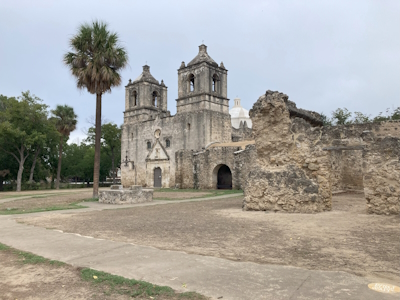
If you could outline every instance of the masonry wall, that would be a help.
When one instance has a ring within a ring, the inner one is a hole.
[[[368,146],[366,145],[374,144],[377,139],[385,137],[396,137],[400,138],[400,121],[386,121],[378,123],[356,124],[324,127],[322,132],[323,136],[322,140],[326,147]],[[364,190],[362,164],[363,164],[362,147],[357,150],[330,150],[331,173],[332,191],[355,190]]]
[[[217,177],[218,169],[223,165],[228,166],[232,174],[232,189],[242,189],[244,182],[254,163],[256,154],[254,145],[249,145],[243,150],[237,147],[214,147],[198,152],[187,150],[181,150],[176,153],[176,182],[179,187],[184,188],[207,189],[217,189]]]
[[[400,138],[394,137],[385,137],[379,138],[372,144],[365,147],[362,154],[363,160],[363,170],[364,192],[367,202],[367,212],[378,214],[400,214]]]

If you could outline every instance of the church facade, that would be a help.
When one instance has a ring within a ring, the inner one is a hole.
[[[201,150],[216,142],[223,143],[228,143],[232,141],[232,134],[231,119],[229,113],[229,100],[227,96],[227,71],[222,62],[218,65],[207,53],[207,46],[199,45],[199,52],[195,58],[186,65],[183,61],[178,71],[178,99],[176,100],[177,112],[173,117],[167,109],[167,88],[163,81],[159,82],[151,75],[149,66],[144,66],[142,74],[134,81],[130,81],[126,87],[124,121],[122,129],[122,147],[121,182],[123,186],[140,185],[150,187],[176,187],[176,171],[177,163],[176,154],[178,150]]]

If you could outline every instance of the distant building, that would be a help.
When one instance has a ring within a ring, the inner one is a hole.
[[[252,122],[249,116],[249,111],[243,108],[240,103],[241,98],[235,98],[234,101],[234,106],[230,111],[229,109],[229,113],[231,117],[231,123],[233,128],[239,129],[240,127],[241,122],[242,122],[242,126],[246,123],[248,128],[252,128]]]

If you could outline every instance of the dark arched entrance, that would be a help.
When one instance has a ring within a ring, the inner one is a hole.
[[[217,177],[217,189],[232,189],[232,174],[229,167],[225,165],[221,165],[218,170]]]

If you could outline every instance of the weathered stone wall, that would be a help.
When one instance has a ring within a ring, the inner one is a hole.
[[[288,102],[288,96],[278,92],[267,91],[265,95],[261,96],[250,111],[253,124],[253,133],[256,143],[257,161],[249,175],[244,186],[245,197],[243,206],[244,210],[265,210],[309,213],[331,210],[330,154],[323,150],[324,144],[321,139],[322,133],[322,127],[314,127],[310,124],[319,124],[319,122],[311,112],[296,110],[297,116],[292,116],[288,106],[293,106],[293,102]],[[297,118],[301,114],[306,114],[306,118]]]
[[[362,154],[362,147],[375,143],[377,139],[388,136],[396,137],[400,138],[400,121],[387,121],[378,123],[355,124],[323,127],[323,140],[325,147],[338,148],[343,147],[342,150],[330,150],[331,173],[332,191],[350,190],[363,190],[363,182],[362,165],[363,161]],[[363,146],[355,150],[343,150],[346,147],[353,147],[355,146]]]
[[[124,189],[122,185],[113,185],[110,190],[102,191],[99,192],[99,203],[114,204],[131,204],[138,203],[149,202],[153,201],[153,189],[143,189],[142,186],[132,186],[128,189]]]
[[[362,152],[363,162],[363,168],[364,192],[367,202],[367,209],[368,213],[383,214],[400,214],[400,138],[392,137],[378,138],[374,143],[366,146]]]
[[[252,135],[252,128],[247,127],[247,125],[246,124],[241,122],[239,128],[234,128],[232,125],[232,138],[231,136],[232,142],[234,142],[245,141],[254,139]]]
[[[198,152],[187,150],[181,150],[176,153],[176,176],[175,181],[178,187],[183,188],[208,189],[217,189],[217,176],[219,168],[223,165],[229,166],[232,176],[232,189],[242,189],[245,180],[255,160],[256,154],[254,145],[249,145],[244,149],[235,146],[227,147],[214,147]]]

